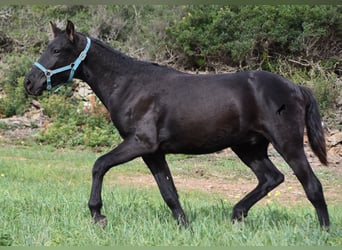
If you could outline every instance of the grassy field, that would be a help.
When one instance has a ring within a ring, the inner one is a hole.
[[[153,179],[148,177],[148,171],[141,161],[137,160],[111,170],[105,178],[103,196],[104,206],[103,211],[110,222],[104,230],[92,224],[87,206],[91,181],[91,168],[98,154],[88,150],[56,150],[50,147],[33,145],[29,146],[0,145],[0,245],[39,246],[110,246],[114,245],[153,246],[272,246],[304,245],[315,246],[342,246],[342,206],[341,196],[327,196],[332,224],[330,232],[323,231],[319,228],[317,219],[313,208],[304,198],[300,201],[278,202],[287,200],[285,193],[283,200],[275,200],[275,194],[251,209],[249,216],[243,223],[235,225],[230,224],[230,217],[233,204],[239,197],[232,196],[232,199],[225,197],[222,192],[208,191],[204,189],[184,188],[178,187],[182,203],[191,223],[191,230],[178,227],[169,210],[163,202]],[[217,180],[230,182],[234,186],[244,185],[236,180],[249,182],[254,178],[250,171],[236,160],[213,155],[196,157],[174,156],[169,157],[170,166],[177,180],[199,180],[203,182]],[[342,178],[331,170],[321,168],[316,171],[324,186],[339,188]],[[284,171],[287,175],[291,172],[284,166]]]

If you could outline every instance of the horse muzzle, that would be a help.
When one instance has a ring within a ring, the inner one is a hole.
[[[30,95],[38,96],[42,94],[43,90],[43,88],[41,87],[37,87],[39,88],[35,87],[35,86],[34,82],[29,79],[29,77],[26,77],[24,80],[24,88],[26,93]]]

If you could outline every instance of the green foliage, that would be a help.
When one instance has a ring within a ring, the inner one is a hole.
[[[5,117],[10,117],[16,115],[22,115],[26,110],[28,106],[29,102],[29,98],[26,97],[24,89],[22,85],[23,79],[23,77],[20,77],[16,80],[15,85],[6,85],[2,88],[5,94],[0,99],[0,116]]]
[[[0,99],[0,116],[5,117],[10,117],[16,115],[21,115],[25,112],[29,102],[25,95],[23,87],[19,85],[17,86],[12,86],[6,85],[4,89],[3,89],[6,94],[5,95],[5,96]],[[23,80],[23,78],[19,78],[18,81],[19,82]]]
[[[32,65],[32,61],[29,56],[23,54],[21,55],[14,54],[10,55],[6,55],[0,62],[0,75],[4,75],[0,79],[0,87],[3,91],[2,96],[0,99],[0,116],[9,117],[15,115],[21,115],[25,111],[28,106],[30,99],[26,95],[23,87],[23,83],[24,77],[30,69]]]
[[[189,64],[196,67],[203,67],[212,60],[238,65],[248,65],[252,68],[271,58],[275,58],[280,55],[287,56],[301,56],[307,58],[329,58],[341,53],[341,6],[331,6],[258,6],[249,5],[236,7],[224,6],[189,6],[184,17],[168,29],[171,41],[170,46],[186,56]],[[336,46],[327,49],[327,44]],[[198,64],[198,58],[203,59]]]
[[[11,246],[13,242],[13,240],[11,236],[9,234],[5,233],[0,233],[0,246]]]
[[[16,86],[20,85],[23,86],[22,83],[17,81],[19,77],[24,77],[30,69],[32,66],[32,62],[33,62],[32,58],[24,54],[18,54],[14,53],[12,54],[8,54],[3,58],[2,58],[0,66],[0,72],[5,76],[0,78],[0,86],[3,87],[7,85]]]
[[[59,147],[85,146],[94,147],[109,147],[117,144],[120,140],[118,133],[110,121],[106,117],[104,113],[98,112],[89,113],[84,110],[83,103],[74,98],[69,98],[61,93],[60,95],[55,94],[42,99],[42,104],[45,114],[51,118],[51,123],[46,125],[44,129],[42,129],[36,139],[40,143],[50,144]]]

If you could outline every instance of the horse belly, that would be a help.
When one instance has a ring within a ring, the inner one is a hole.
[[[172,138],[166,141],[163,141],[160,145],[160,149],[165,153],[172,153],[195,154],[204,154],[216,152],[237,144],[239,140],[238,139],[239,136],[235,136],[231,134],[228,130],[223,129],[218,131],[214,134],[208,135],[199,134],[197,138],[195,134],[185,136],[181,138]]]
[[[210,153],[218,151],[238,143],[238,138],[241,138],[243,131],[241,131],[240,123],[240,119],[236,113],[232,113],[225,116],[222,115],[219,119],[205,119],[189,122],[191,121],[178,122],[177,125],[169,127],[164,131],[165,139],[161,139],[160,147],[163,152],[168,153],[200,154]],[[161,134],[163,138],[163,130]]]

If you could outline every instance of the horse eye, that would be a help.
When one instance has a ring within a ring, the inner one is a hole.
[[[55,54],[57,54],[61,51],[58,49],[54,49],[53,52]]]

